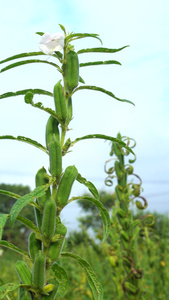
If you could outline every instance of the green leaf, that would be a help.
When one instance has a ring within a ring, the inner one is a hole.
[[[28,228],[32,230],[41,241],[42,239],[42,238],[40,230],[38,228],[32,221],[21,216],[18,216],[16,219],[23,224]]]
[[[66,36],[66,31],[65,27],[61,24],[57,24],[59,25],[61,29],[65,34]]]
[[[14,251],[18,253],[28,259],[29,258],[30,258],[28,253],[25,251],[17,247],[11,243],[5,240],[1,240],[0,242],[0,246],[2,246]]]
[[[24,142],[36,147],[37,148],[43,151],[48,154],[48,152],[46,148],[39,143],[38,142],[26,137],[21,136],[15,137],[8,135],[4,135],[6,136],[0,136],[0,139],[7,139],[19,141]],[[13,193],[10,195],[12,198],[12,194],[13,194],[13,197],[14,198],[18,198],[20,197],[18,194],[17,197],[14,196],[15,195],[17,194],[14,194]],[[1,191],[0,193],[2,193]]]
[[[102,43],[101,39],[100,39],[98,34],[81,33],[80,33],[73,33],[69,35],[65,38],[66,43],[67,42],[68,42],[78,39],[83,38],[90,37],[98,39],[101,43],[102,45]]]
[[[44,32],[37,32],[34,34],[40,35],[40,36],[44,35]]]
[[[77,142],[82,140],[95,138],[98,139],[110,140],[110,141],[118,143],[130,152],[135,155],[132,149],[129,147],[122,141],[116,138],[110,136],[99,134],[90,134],[92,135],[87,135],[76,139],[71,143],[71,147],[72,146]]]
[[[0,64],[13,60],[25,57],[35,56],[42,55],[46,55],[42,52],[40,51],[38,52],[31,52],[18,54],[7,58],[1,61],[0,60]]]
[[[0,286],[0,299],[2,299],[10,292],[18,288],[21,284],[15,283],[7,283],[7,284]]]
[[[54,273],[55,277],[55,278],[59,283],[59,287],[57,291],[57,297],[61,297],[65,292],[68,284],[68,278],[66,273],[63,267],[62,267],[57,263],[55,262],[53,263],[51,268]]]
[[[41,186],[36,187],[31,193],[25,195],[17,200],[13,206],[10,212],[10,219],[11,225],[12,227],[14,223],[21,210],[28,204],[34,200],[35,198],[42,197],[44,195],[45,195],[46,190],[48,189],[51,183],[49,183],[49,184]]]
[[[87,179],[83,177],[78,173],[78,175],[76,179],[78,182],[86,186],[92,194],[96,199],[99,199],[99,195],[98,191],[92,182],[88,181],[87,180]]]
[[[26,103],[31,105],[36,108],[38,108],[48,113],[58,120],[59,122],[59,117],[58,116],[55,112],[55,111],[50,108],[47,108],[43,106],[41,102],[35,103],[33,101],[29,102],[29,103],[25,101]]]
[[[89,86],[85,85],[87,86],[80,86],[73,91],[74,94],[76,91],[86,89],[98,91],[102,92],[110,96],[119,101],[124,102],[131,103],[129,104],[135,105],[134,103],[128,100],[124,99],[117,98],[113,93],[102,88],[94,86]]]
[[[62,252],[61,255],[63,257],[70,257],[75,259],[85,271],[86,271],[87,275],[88,282],[92,290],[93,296],[95,300],[102,300],[103,298],[103,290],[101,284],[100,284],[96,275],[90,265],[87,261],[83,259],[79,256],[75,254],[67,252]]]
[[[24,95],[28,92],[32,92],[34,94],[44,95],[53,97],[53,94],[50,92],[45,90],[39,89],[24,89],[26,90],[22,90],[15,92],[8,92],[0,95],[0,99],[4,99],[4,98],[16,96],[20,95]]]
[[[85,82],[81,76],[79,76],[79,82],[80,82],[84,84],[85,84]]]
[[[49,64],[57,68],[60,73],[62,73],[62,71],[58,65],[52,62],[46,61],[48,60],[42,60],[31,59],[23,61],[22,61],[15,63],[11,64],[0,70],[0,74],[1,73],[8,70],[13,68],[16,67],[31,63],[44,63]]]
[[[100,201],[99,199],[94,198],[86,196],[79,196],[77,197],[73,197],[67,202],[69,203],[75,200],[86,200],[91,202],[99,209],[103,224],[103,237],[102,244],[106,240],[109,234],[109,230],[111,223],[108,211],[106,209]]]
[[[9,214],[0,214],[0,240],[1,240],[3,232],[4,227],[9,216]]]
[[[97,48],[92,48],[82,49],[77,52],[77,54],[86,53],[96,52],[103,53],[114,53],[122,50],[127,47],[129,47],[129,45],[122,47],[118,49],[104,48],[103,47]]]
[[[88,66],[101,65],[114,64],[121,65],[121,63],[117,61],[113,60],[109,60],[107,61],[100,61],[90,62],[84,63],[80,63],[80,67]]]

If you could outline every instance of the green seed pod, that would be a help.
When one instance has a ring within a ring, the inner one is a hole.
[[[123,239],[128,242],[129,242],[129,238],[128,234],[124,231],[121,231],[121,235],[122,239]]]
[[[32,279],[32,275],[30,270],[27,265],[24,261],[20,261],[20,260],[15,263],[15,269],[19,278],[23,284],[27,285],[31,285]]]
[[[48,252],[48,256],[52,261],[52,262],[56,261],[59,257],[59,256],[62,251],[64,245],[65,237],[67,232],[67,228],[62,224],[58,224],[55,231],[56,236],[58,233],[60,236],[57,241],[50,244]]]
[[[66,73],[65,74],[66,84],[69,91],[71,92],[78,86],[79,78],[79,62],[77,53],[74,51],[70,51],[67,53],[66,60],[66,64],[65,68]]]
[[[60,82],[62,81],[60,80],[56,85],[55,83],[54,90],[54,98],[56,113],[61,121],[65,121],[67,118],[68,113],[66,101],[63,90],[63,88]]]
[[[51,141],[53,137],[53,134],[59,142],[60,139],[59,132],[59,127],[58,129],[59,122],[52,116],[50,116],[47,123],[46,128],[46,146],[48,150],[49,143],[51,142]]]
[[[42,232],[44,237],[50,239],[53,235],[55,231],[56,221],[56,205],[53,199],[51,199],[46,202],[43,214],[42,227]]]
[[[36,239],[35,233],[33,232],[31,232],[28,239],[28,247],[30,256],[33,261],[34,261],[36,255],[39,251],[40,249],[41,251],[41,241]]]
[[[46,280],[46,272],[45,263],[46,265],[45,257],[41,252],[40,250],[39,253],[36,255],[33,268],[32,277],[32,284],[37,288],[42,289],[44,287]]]
[[[49,179],[47,177],[47,173],[45,168],[43,167],[40,169],[39,169],[36,175],[35,179],[36,187],[48,184],[49,183]],[[40,206],[43,207],[45,202],[49,199],[51,195],[50,188],[50,186],[47,190],[45,195],[41,197],[38,198],[37,201]]]
[[[78,171],[75,166],[68,166],[65,170],[65,171],[60,182],[57,193],[56,194],[56,202],[58,206],[64,207],[66,204],[68,200],[71,190],[73,184],[78,174]]]
[[[69,124],[72,119],[73,115],[72,99],[71,97],[70,97],[68,100],[68,111],[67,124]]]
[[[117,161],[115,161],[115,165],[114,163],[115,167],[115,169],[118,179],[118,180],[122,178],[123,174],[123,171],[121,170],[121,166],[119,162]]]
[[[51,142],[49,144],[49,150],[50,168],[49,172],[50,170],[51,175],[57,178],[59,178],[62,172],[62,152],[60,143],[53,135],[53,138]]]

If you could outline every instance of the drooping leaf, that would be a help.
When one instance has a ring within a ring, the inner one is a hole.
[[[81,33],[80,33],[73,33],[71,34],[67,36],[66,35],[65,41],[68,42],[78,39],[89,37],[95,38],[99,40],[101,43],[102,45],[102,43],[101,39],[100,39],[98,34]]]
[[[41,197],[44,195],[45,195],[46,190],[48,189],[51,183],[49,183],[49,184],[41,186],[36,187],[31,193],[25,195],[17,200],[13,206],[10,212],[10,219],[11,225],[12,227],[14,223],[21,210],[28,204],[36,198]]]
[[[33,107],[38,108],[48,113],[58,120],[59,122],[59,117],[58,116],[55,112],[55,111],[50,108],[47,108],[43,106],[41,102],[35,103],[32,101],[31,102],[27,103],[29,102],[26,103],[32,105]]]
[[[113,93],[104,89],[100,87],[93,86],[89,86],[85,85],[86,86],[80,86],[73,91],[73,93],[74,93],[79,90],[89,89],[90,90],[99,91],[104,93],[119,101],[124,102],[131,103],[129,104],[135,105],[134,103],[129,100],[117,98]]]
[[[87,276],[87,279],[92,291],[94,299],[97,300],[102,300],[103,298],[103,290],[101,284],[99,282],[97,277],[89,263],[85,260],[81,258],[81,257],[75,254],[67,252],[62,252],[61,255],[61,257],[70,257],[75,259],[86,272]]]
[[[91,202],[99,209],[103,224],[103,238],[102,242],[104,242],[107,238],[109,234],[109,230],[111,222],[110,219],[108,211],[106,209],[100,201],[99,199],[94,198],[87,196],[80,196],[76,197],[72,197],[68,202],[68,203],[73,201],[76,200],[86,200]]]
[[[94,52],[103,53],[113,53],[118,52],[122,50],[127,47],[129,47],[129,45],[116,49],[106,48],[101,47],[93,48],[82,49],[77,52],[77,54],[85,53],[89,53],[93,52],[96,53]]]
[[[68,278],[66,273],[63,267],[62,267],[57,263],[55,262],[53,263],[51,268],[54,273],[56,281],[57,280],[59,284],[59,285],[56,296],[59,297],[63,296],[67,288],[68,282]]]
[[[4,227],[9,216],[9,214],[0,214],[0,240],[1,240],[3,232]]]
[[[87,179],[81,176],[82,175],[78,173],[78,175],[76,179],[78,182],[86,186],[92,194],[96,199],[99,199],[99,195],[98,191],[92,182],[88,181],[87,180]]]
[[[46,148],[42,145],[36,141],[26,137],[21,136],[15,137],[8,135],[4,135],[6,136],[0,136],[0,139],[4,139],[13,140],[24,142],[36,147],[37,148],[43,151],[48,154],[48,152]],[[12,198],[16,198],[18,197],[14,197]]]
[[[80,63],[80,67],[91,66],[99,65],[103,65],[114,64],[121,65],[121,63],[117,61],[113,60],[109,60],[107,61],[96,61],[92,62]]]
[[[15,96],[24,95],[28,92],[32,92],[34,94],[44,95],[53,97],[53,94],[50,92],[45,90],[39,89],[24,89],[26,90],[22,90],[15,92],[8,92],[0,95],[0,99],[5,99],[3,98],[11,97]]]
[[[62,71],[58,65],[52,62],[50,62],[46,60],[28,59],[30,60],[21,61],[11,64],[0,70],[0,74],[1,73],[5,71],[9,70],[13,68],[27,64],[34,63],[44,63],[49,64],[53,66],[58,69],[59,72],[62,73]]]
[[[32,230],[36,235],[39,239],[41,239],[41,235],[40,231],[36,225],[30,220],[21,216],[17,216],[16,220],[17,220],[23,224],[28,228]]]
[[[9,242],[5,240],[1,240],[0,242],[0,246],[2,246],[18,253],[28,259],[29,258],[29,254],[25,251],[21,249]]]
[[[25,57],[35,56],[42,55],[46,55],[42,52],[40,51],[38,52],[31,52],[18,54],[7,58],[1,61],[0,60],[0,64],[13,60]]]
[[[7,283],[7,284],[0,286],[0,299],[2,299],[10,292],[18,288],[21,284],[17,283]]]
[[[78,138],[77,138],[71,143],[71,147],[72,146],[77,142],[82,140],[95,138],[98,139],[110,140],[110,141],[118,143],[124,147],[126,149],[133,154],[134,154],[133,150],[130,147],[126,146],[126,144],[122,141],[116,138],[110,136],[99,134],[90,134],[92,135],[88,135]]]

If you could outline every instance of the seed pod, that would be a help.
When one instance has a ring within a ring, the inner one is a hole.
[[[59,131],[58,127],[59,123],[53,116],[50,116],[47,123],[46,128],[46,146],[48,150],[49,143],[51,142],[51,141],[53,137],[53,134],[59,142],[60,138],[59,135]]]
[[[72,100],[71,96],[68,100],[68,111],[67,124],[69,124],[72,119],[73,113]]]
[[[68,166],[65,170],[65,171],[59,185],[58,190],[56,194],[56,202],[58,206],[64,207],[66,204],[68,200],[71,190],[73,184],[78,174],[78,171],[75,166]]]
[[[45,263],[46,265],[45,257],[41,252],[40,250],[39,253],[36,255],[33,268],[32,277],[32,284],[37,288],[42,289],[44,287],[46,279],[46,272]]]
[[[65,74],[66,84],[69,91],[71,92],[78,86],[79,78],[79,62],[77,53],[74,51],[69,51],[67,54],[66,59]]]
[[[49,182],[49,180],[46,175],[47,175],[46,169],[43,167],[40,169],[39,169],[37,173],[35,178],[36,186],[36,187],[48,184]],[[51,195],[50,188],[50,186],[47,190],[45,195],[41,197],[38,198],[37,201],[40,206],[43,207],[45,202],[49,199]]]
[[[24,261],[20,261],[20,260],[15,263],[15,269],[22,283],[26,285],[31,285],[32,279],[32,275],[30,270],[27,265]]]
[[[42,227],[42,232],[44,237],[50,239],[53,235],[55,231],[56,221],[56,205],[53,199],[51,199],[46,202],[43,214]]]
[[[65,237],[67,232],[67,228],[62,224],[58,224],[55,231],[55,234],[60,234],[60,236],[57,241],[50,244],[48,252],[48,256],[52,261],[52,262],[56,261],[59,257],[60,253],[61,253],[64,245]]]
[[[53,135],[53,138],[51,142],[49,144],[49,152],[50,166],[50,170],[49,170],[52,176],[59,178],[62,172],[62,152],[60,143]]]
[[[118,179],[121,179],[123,175],[123,173],[120,167],[120,163],[117,161],[115,161],[115,169]]]
[[[37,227],[41,230],[42,220],[42,212],[38,211],[40,210],[35,207],[34,208],[35,218]],[[37,204],[37,201],[36,202]]]
[[[29,236],[28,243],[28,247],[30,256],[33,261],[34,261],[36,255],[39,251],[40,249],[41,251],[41,241],[36,239],[35,233],[33,232],[31,232]]]
[[[56,85],[55,83],[54,90],[54,98],[56,113],[61,121],[65,121],[67,118],[67,113],[68,115],[66,100],[64,95],[63,88],[60,82],[62,81],[60,80]]]

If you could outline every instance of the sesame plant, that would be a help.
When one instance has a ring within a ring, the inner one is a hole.
[[[148,204],[145,198],[140,195],[142,190],[142,182],[139,176],[134,173],[134,169],[132,165],[136,161],[136,156],[133,158],[128,158],[128,162],[126,162],[126,158],[130,153],[119,144],[113,141],[111,148],[110,156],[114,156],[113,158],[115,161],[112,167],[106,168],[107,164],[113,159],[108,160],[105,165],[105,170],[108,175],[105,181],[106,185],[112,186],[114,178],[118,179],[115,187],[115,191],[117,199],[116,204],[113,208],[113,211],[111,221],[111,227],[109,239],[109,246],[107,249],[107,253],[109,253],[109,259],[112,266],[112,278],[114,282],[118,300],[119,299],[124,296],[124,299],[150,299],[149,291],[146,290],[142,280],[144,273],[143,266],[140,266],[140,260],[138,256],[138,240],[140,231],[146,230],[146,226],[150,226],[152,223],[152,216],[149,214],[139,218],[133,218],[132,206],[135,202],[137,209],[144,210]],[[122,137],[120,133],[116,136],[120,140],[127,141],[128,147],[133,141],[132,149],[136,144],[133,139],[126,137]],[[128,178],[132,176],[132,180]]]
[[[49,158],[49,173],[43,166],[37,172],[35,178],[36,189],[22,197],[9,191],[0,190],[0,193],[13,197],[16,201],[9,214],[0,214],[0,245],[20,254],[22,259],[17,261],[15,265],[15,269],[18,276],[18,282],[3,283],[3,277],[1,281],[0,292],[0,299],[6,298],[12,300],[12,292],[18,289],[19,299],[55,299],[62,298],[68,286],[68,277],[64,269],[59,263],[62,258],[74,259],[85,270],[87,279],[93,295],[93,299],[103,299],[103,290],[96,275],[88,262],[76,254],[64,251],[64,245],[67,229],[60,218],[60,214],[66,205],[75,200],[87,200],[93,203],[99,209],[103,224],[103,243],[109,234],[110,220],[109,215],[99,198],[99,194],[95,186],[79,173],[75,165],[67,166],[63,171],[62,164],[65,155],[72,149],[73,145],[80,141],[87,139],[99,139],[108,140],[124,147],[128,151],[132,152],[128,145],[120,139],[101,134],[92,134],[77,138],[72,141],[70,137],[66,137],[69,132],[69,124],[73,117],[73,107],[72,100],[74,93],[84,89],[99,91],[107,95],[116,100],[133,104],[131,101],[118,98],[111,92],[99,87],[85,84],[84,80],[80,77],[79,73],[80,67],[111,64],[121,65],[118,61],[113,60],[103,61],[95,61],[83,63],[79,63],[79,56],[86,53],[108,53],[112,54],[122,50],[127,46],[117,49],[112,49],[100,47],[82,49],[76,52],[73,43],[78,39],[90,37],[102,42],[97,34],[79,33],[73,33],[67,34],[64,26],[60,25],[62,32],[51,35],[50,33],[36,32],[40,37],[39,47],[41,51],[37,52],[31,52],[18,54],[0,61],[1,64],[6,63],[10,64],[1,69],[1,73],[17,67],[32,63],[44,63],[55,68],[61,76],[61,79],[55,84],[52,92],[47,90],[30,88],[14,92],[10,92],[0,95],[0,99],[4,99],[20,95],[24,96],[25,105],[30,105],[45,112],[50,115],[46,125],[46,131],[44,135],[46,139],[46,144],[45,146],[36,141],[24,136],[19,136],[15,137],[10,135],[0,136],[0,139],[17,140],[31,145],[46,153]],[[12,227],[16,220],[25,225],[31,232],[29,236],[28,247],[28,252],[21,249],[16,245],[2,239],[3,233],[3,228],[8,218]],[[71,190],[75,180],[86,187],[90,191],[90,196],[70,197]],[[33,206],[36,219],[36,224],[30,220],[25,218],[21,215],[22,209],[27,205]],[[45,106],[40,102],[34,102],[36,94],[50,97],[54,102],[55,110]],[[44,55],[44,59],[31,58]],[[128,270],[131,266],[131,261],[130,266],[126,266],[128,275]],[[128,265],[130,260],[126,258]],[[11,63],[13,60],[18,62]],[[135,280],[132,273],[131,277]]]

